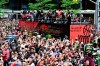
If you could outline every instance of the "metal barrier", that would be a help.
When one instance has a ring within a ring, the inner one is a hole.
[[[66,19],[55,19],[57,18],[53,19],[55,18],[47,19],[37,18],[39,19],[20,19],[18,20],[27,21],[33,21],[34,22],[35,21],[41,23],[48,23],[61,24],[67,24],[68,22],[68,20]],[[82,24],[83,25],[87,25],[91,23],[89,22],[71,22],[71,24],[76,25]]]
[[[67,19],[57,19],[59,20],[55,19],[44,19],[38,18],[40,19],[18,19],[24,21],[29,21],[42,23],[48,23],[61,24],[67,24],[68,20],[67,22]]]

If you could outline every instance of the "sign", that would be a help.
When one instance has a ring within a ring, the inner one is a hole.
[[[70,28],[70,40],[72,44],[74,42],[77,37],[80,42],[88,43],[90,40],[90,35],[94,32],[92,31],[93,27],[90,25],[71,25]]]
[[[24,21],[20,21],[19,23],[19,27],[20,27],[25,30],[33,30],[37,27],[38,23],[39,22],[30,22]]]
[[[17,38],[17,35],[7,35],[6,38],[8,40],[11,42],[16,38]]]
[[[48,23],[34,22],[23,21],[19,21],[19,27],[23,30],[35,31],[40,33],[51,34],[55,36],[61,36],[59,37],[63,36],[63,38],[65,34],[66,36],[69,32],[68,29],[70,28],[66,27],[69,25],[63,24],[56,24]]]
[[[48,29],[48,25],[44,24],[43,24],[39,27],[43,30],[47,30]]]

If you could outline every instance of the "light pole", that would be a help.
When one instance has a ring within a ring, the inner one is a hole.
[[[80,8],[82,11],[82,0],[80,0]]]
[[[95,24],[97,27],[96,28],[98,32],[99,30],[98,19],[99,15],[98,17],[99,13],[98,12],[99,5],[98,4],[98,0],[97,0],[95,4],[96,5],[95,14]]]
[[[95,2],[91,0],[88,0],[95,4],[96,8],[95,9],[95,23],[94,23],[96,27],[96,30],[99,31],[100,24],[98,22],[100,21],[98,20],[100,15],[99,16],[99,11],[100,7],[99,9],[100,4],[99,6],[100,0],[98,0]]]

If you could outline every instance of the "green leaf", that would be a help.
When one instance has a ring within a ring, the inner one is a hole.
[[[78,2],[74,2],[70,0],[62,0],[62,4],[61,7],[66,8],[71,8],[71,6],[75,4],[79,4],[79,0]]]
[[[0,3],[0,8],[3,8],[3,5],[7,4],[9,2],[6,0],[1,0]]]
[[[73,10],[74,15],[75,14],[79,12],[81,10],[79,9],[75,10]]]
[[[54,4],[46,4],[45,7],[51,9],[55,9],[56,7],[56,5]]]
[[[32,4],[34,3],[29,3],[29,8],[35,10],[42,9],[40,10],[44,9],[47,9],[52,8],[50,9],[55,8],[55,4],[51,4],[52,0],[37,0],[37,3]]]
[[[59,2],[57,3],[53,2],[53,0],[36,0],[36,3],[30,3],[28,4],[30,9],[36,10],[41,9],[57,9],[57,6],[60,10],[60,8],[63,9],[67,9],[65,8],[71,9],[72,7],[71,6],[75,4],[79,4],[79,0],[78,2],[73,2],[73,0],[59,0]]]

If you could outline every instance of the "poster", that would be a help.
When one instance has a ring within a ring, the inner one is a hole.
[[[68,31],[67,25],[63,24],[61,24],[63,25],[59,24],[45,23],[36,22],[26,21],[19,21],[19,27],[23,30],[35,31],[43,34],[43,33],[47,34],[51,34],[55,36],[61,36],[59,37],[66,35],[67,35]]]
[[[91,34],[93,34],[93,26],[91,25],[70,25],[70,39],[71,43],[75,43],[74,42],[77,37],[79,41],[82,42],[86,43],[90,42],[91,37],[90,39]]]

